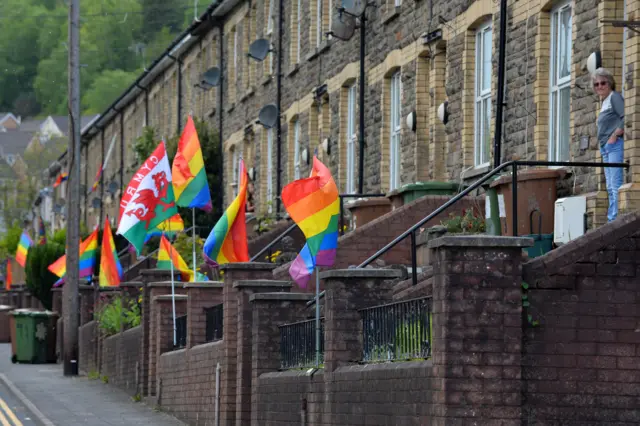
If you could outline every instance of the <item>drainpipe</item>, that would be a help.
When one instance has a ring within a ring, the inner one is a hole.
[[[124,110],[118,111],[120,114],[120,147],[121,151],[120,168],[120,199],[118,204],[120,204],[123,195],[124,185],[123,181],[124,177],[124,128],[123,124]]]
[[[148,126],[149,115],[148,114],[148,105],[149,97],[148,99],[149,92],[147,88],[140,85],[141,84],[135,83],[136,86],[141,90],[145,92],[144,104],[145,110],[144,116],[145,122],[145,127]]]
[[[278,23],[278,39],[277,56],[278,56],[276,81],[277,83],[277,97],[276,101],[278,113],[276,125],[276,130],[277,138],[276,142],[277,146],[277,185],[276,208],[276,217],[280,217],[281,204],[281,200],[280,196],[282,187],[282,163],[281,159],[282,155],[282,127],[281,122],[282,84],[282,74],[283,52],[282,42],[283,36],[283,27],[284,15],[283,17],[284,0],[279,0]]]
[[[359,175],[358,190],[360,194],[364,194],[364,166],[365,144],[365,34],[366,20],[365,13],[362,13],[360,20],[360,57],[359,108],[359,160]]]
[[[218,89],[218,108],[219,130],[218,136],[219,140],[218,171],[219,169],[220,188],[224,188],[224,163],[223,159],[224,155],[223,146],[223,87],[224,74],[222,71],[224,63],[224,24],[221,22],[218,27],[219,32],[218,41],[219,52],[220,78]],[[217,191],[218,204],[222,209],[223,203],[223,190]]]
[[[177,94],[177,133],[180,134],[181,128],[181,121],[182,99],[182,60],[179,58],[171,55],[167,55],[177,64],[177,75],[178,79],[177,88],[178,93]]]
[[[83,217],[84,222],[87,227],[87,229],[91,229],[87,222],[87,214],[88,206],[89,202],[87,193],[88,187],[88,167],[87,167],[89,159],[88,150],[89,152],[89,147],[88,142],[85,146],[85,169],[84,176],[85,184],[84,203],[85,205]]]
[[[498,167],[501,163],[501,145],[503,121],[504,96],[505,76],[506,49],[507,13],[507,0],[501,0],[500,5],[500,26],[499,47],[497,92],[496,107],[495,129],[494,150],[494,167]]]

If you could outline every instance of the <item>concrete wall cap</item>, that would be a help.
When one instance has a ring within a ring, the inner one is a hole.
[[[145,269],[140,271],[140,275],[145,276],[155,276],[153,275],[160,276],[164,276],[168,274],[170,274],[170,270],[158,269]]]
[[[291,288],[293,284],[289,281],[267,280],[239,280],[234,282],[233,288],[252,287],[274,287]]]
[[[340,269],[324,271],[320,273],[320,279],[335,278],[380,278],[387,279],[400,278],[402,275],[402,271],[395,269],[384,269],[362,268],[354,268],[350,269]]]
[[[467,247],[516,248],[523,248],[533,246],[533,239],[524,237],[489,236],[487,235],[449,236],[447,235],[429,242],[428,247],[430,248],[449,247]]]
[[[115,292],[119,292],[122,290],[118,287],[101,287],[97,290],[102,293]]]
[[[183,287],[186,288],[223,288],[223,282],[219,281],[207,281],[203,282],[191,282],[185,283]]]
[[[147,287],[171,287],[173,282],[169,281],[159,281],[157,282],[152,282],[147,284]],[[185,283],[186,282],[178,281],[174,281],[174,286],[177,288],[183,288]]]
[[[10,311],[15,309],[15,307],[14,306],[4,305],[0,305],[0,312]]]
[[[283,293],[260,293],[252,294],[249,299],[251,302],[258,301],[308,301],[313,299],[314,295],[310,293]]]
[[[90,285],[79,285],[78,289],[80,290],[78,291],[95,291],[95,287],[94,287]]]
[[[175,298],[176,302],[185,302],[189,299],[187,295],[181,295],[175,294],[177,295],[172,295],[168,294],[170,295],[159,295],[154,297],[152,301],[172,301],[174,296]]]
[[[239,263],[229,263],[220,265],[220,270],[271,270],[275,269],[276,265],[272,263],[260,262],[241,262]]]
[[[144,286],[144,283],[139,281],[129,281],[127,282],[121,282],[119,286],[120,287],[133,287],[138,288]]]
[[[61,287],[54,287],[49,291],[54,292],[62,292],[63,288]]]

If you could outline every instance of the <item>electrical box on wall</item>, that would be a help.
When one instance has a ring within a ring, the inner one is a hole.
[[[554,243],[558,245],[564,244],[585,234],[585,223],[584,219],[586,212],[586,197],[582,196],[576,196],[558,199],[555,203],[554,224]]]

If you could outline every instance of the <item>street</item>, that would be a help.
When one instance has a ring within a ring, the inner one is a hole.
[[[42,426],[41,422],[37,422],[30,411],[20,401],[1,381],[0,383],[0,426]]]

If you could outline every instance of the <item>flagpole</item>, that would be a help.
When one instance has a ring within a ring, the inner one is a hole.
[[[192,247],[193,269],[193,280],[195,283],[196,279],[196,219],[195,208],[192,208]]]
[[[320,268],[316,267],[316,284],[315,307],[315,312],[316,350],[316,368],[320,368],[320,355],[321,339],[320,316],[320,307],[319,300],[320,288],[319,269]]]
[[[169,250],[171,278],[172,302],[173,329],[173,339],[174,347],[178,346],[177,345],[177,335],[176,316],[175,293],[175,279],[174,275],[173,254],[173,246],[174,245],[170,244]],[[171,222],[169,219],[168,224],[168,232],[171,233]],[[166,141],[163,134],[162,140],[166,150]],[[163,231],[163,238],[165,233]]]

